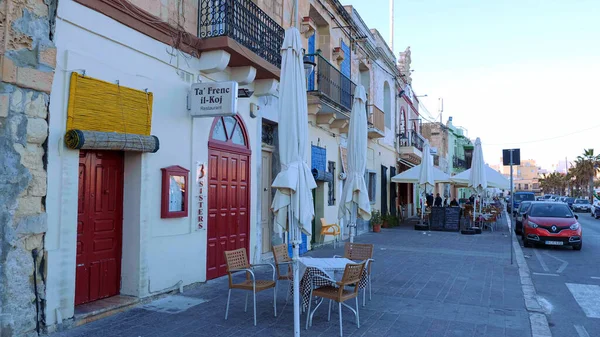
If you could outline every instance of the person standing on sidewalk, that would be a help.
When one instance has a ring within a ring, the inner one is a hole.
[[[437,193],[436,196],[434,206],[437,207],[441,207],[442,205],[442,199],[439,193]]]

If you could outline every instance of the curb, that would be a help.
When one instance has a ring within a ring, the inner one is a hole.
[[[529,315],[532,337],[553,337],[544,311],[537,299],[537,295],[535,287],[532,281],[530,271],[525,259],[521,246],[512,229],[511,216],[506,212],[505,212],[513,247],[515,254],[515,256],[519,270],[519,274],[525,301],[527,311],[529,312]]]

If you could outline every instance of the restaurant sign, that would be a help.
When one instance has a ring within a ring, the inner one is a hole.
[[[238,83],[234,81],[226,82],[214,82],[198,83],[192,84],[189,99],[189,106],[191,117],[233,116],[237,114]]]

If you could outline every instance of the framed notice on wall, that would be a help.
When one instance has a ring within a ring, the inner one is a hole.
[[[170,166],[162,169],[161,216],[161,218],[173,218],[188,217],[188,198],[189,188],[188,184],[189,172],[190,171],[180,166]]]

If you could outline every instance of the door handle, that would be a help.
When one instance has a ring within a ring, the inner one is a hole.
[[[84,266],[86,265],[84,264],[77,264],[77,267]]]

